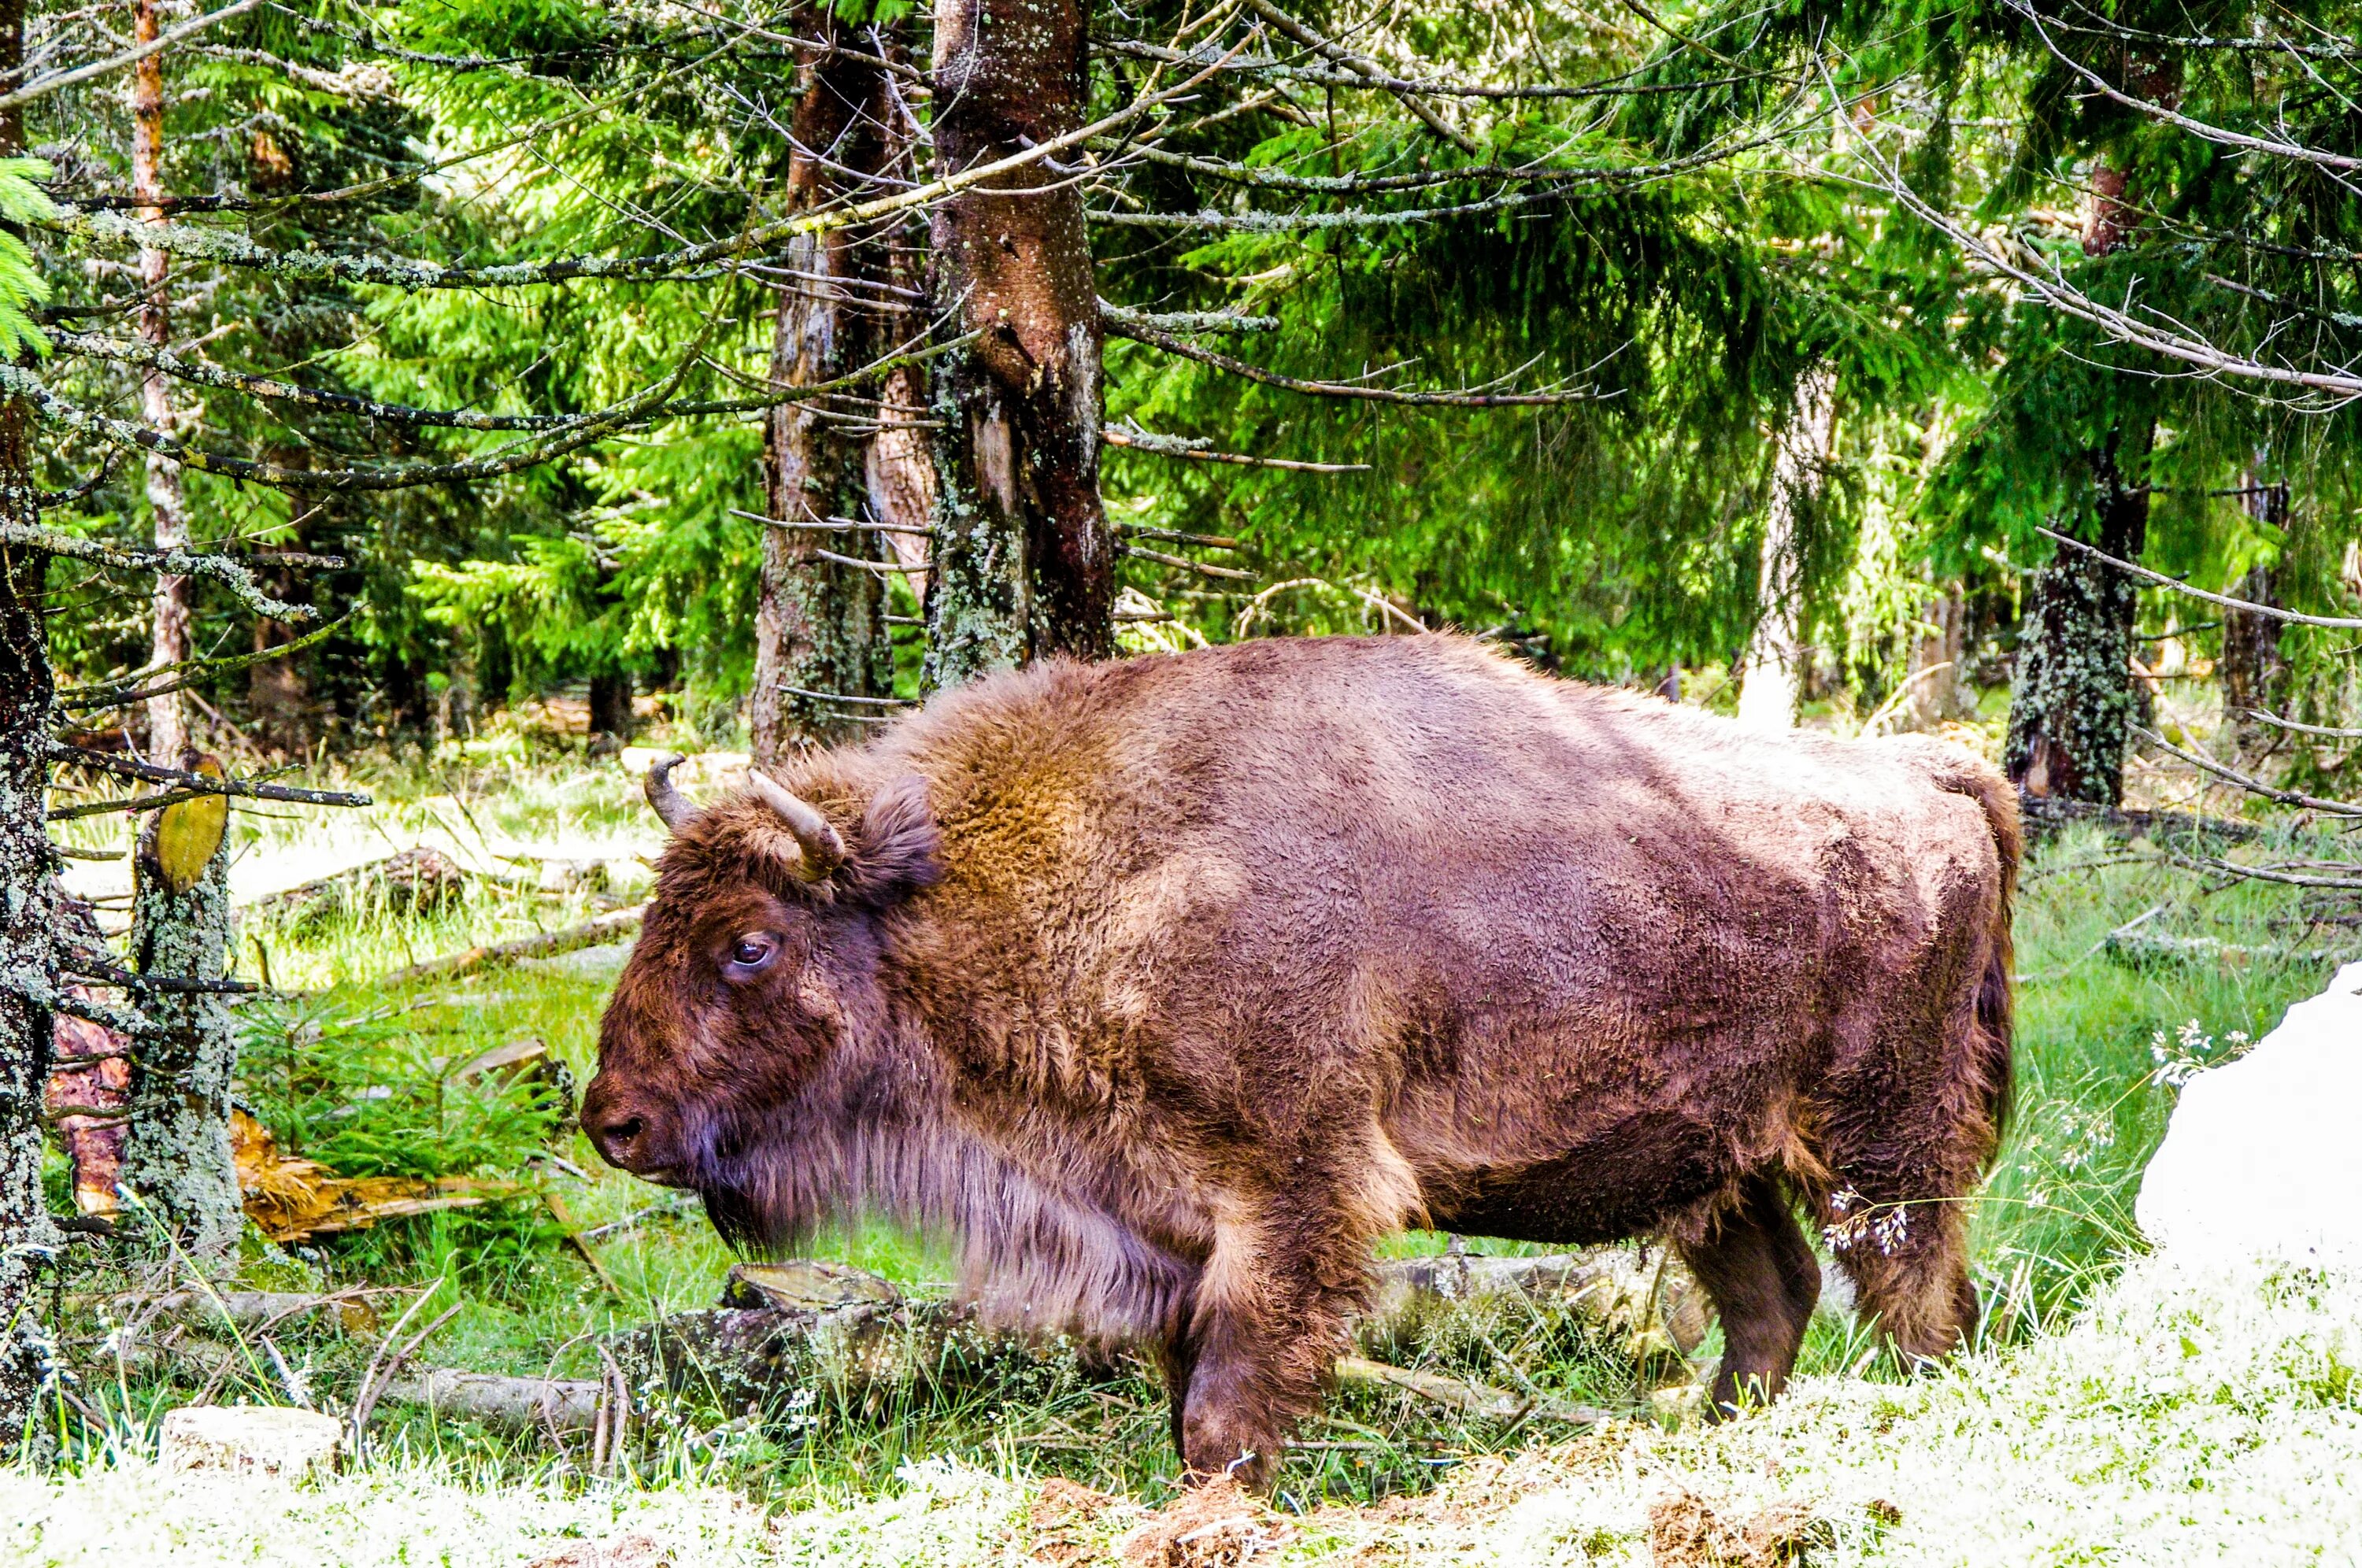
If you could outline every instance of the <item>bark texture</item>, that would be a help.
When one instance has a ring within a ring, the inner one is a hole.
[[[957,194],[936,208],[931,231],[936,305],[981,337],[970,348],[938,363],[936,459],[940,482],[927,676],[931,686],[952,686],[984,671],[1054,652],[1098,658],[1113,651],[1114,547],[1098,492],[1102,339],[1083,202],[1073,167],[1047,160]],[[935,9],[933,134],[939,171],[947,175],[1077,129],[1085,115],[1087,9],[1070,0],[938,0]]]
[[[41,1179],[43,1094],[50,1065],[51,1013],[46,1003],[54,981],[55,863],[46,833],[47,745],[53,692],[39,606],[48,558],[37,551],[0,545],[0,1455],[12,1452],[43,1409],[40,1396],[54,1365],[54,1347],[40,1314],[37,1286],[61,1238],[47,1209]],[[15,522],[37,522],[29,410],[14,399],[0,403],[0,510]],[[13,79],[24,64],[24,0],[0,0],[0,79]],[[21,110],[0,108],[0,157],[23,152]]]
[[[132,86],[133,136],[132,182],[141,221],[161,223],[166,217],[161,164],[163,94],[160,55],[151,53],[134,67]],[[159,574],[153,589],[151,660],[158,668],[183,662],[190,654],[190,582],[184,575]],[[186,545],[190,534],[180,464],[152,450],[145,458],[146,491],[151,511],[153,541],[160,548]],[[142,293],[138,323],[140,338],[154,349],[171,350],[170,259],[165,251],[143,248],[138,255]],[[179,756],[187,739],[185,694],[173,690],[147,699],[149,755],[167,764]],[[169,376],[151,370],[141,380],[141,413],[149,428],[169,433],[175,429]],[[134,30],[138,43],[151,43],[159,35],[156,0],[135,0]]]
[[[1817,362],[1798,378],[1780,436],[1763,541],[1759,588],[1759,617],[1743,662],[1738,715],[1741,723],[1761,730],[1787,730],[1794,725],[1805,652],[1803,640],[1804,600],[1802,529],[1805,516],[1820,491],[1834,435],[1836,378],[1833,367]]]
[[[1963,718],[1970,710],[1963,667],[1968,646],[1969,606],[1958,586],[1930,600],[1923,613],[1923,628],[1913,639],[1908,677],[1912,683],[1907,703],[1914,727],[1929,731],[1944,721]]]
[[[2136,580],[2084,553],[2061,547],[2052,564],[2033,573],[2026,592],[2003,761],[2008,777],[2025,793],[2114,807],[2121,801],[2123,757],[2136,702],[2131,669],[2138,599]],[[2114,451],[2095,456],[2090,510],[2069,532],[2119,559],[2136,560],[2144,548],[2150,500],[2147,489],[2127,483]]]
[[[2221,670],[2224,702],[2238,748],[2243,754],[2272,744],[2285,736],[2248,716],[2255,711],[2277,712],[2287,668],[2280,646],[2281,621],[2255,612],[2227,608],[2224,614]],[[2251,482],[2246,500],[2247,512],[2257,522],[2275,531],[2286,527],[2289,494],[2286,485]],[[2231,596],[2262,605],[2277,604],[2275,572],[2270,566],[2257,565],[2229,590]]]
[[[234,1246],[243,1223],[230,1139],[230,1088],[235,1062],[235,1037],[230,1011],[223,995],[153,993],[141,999],[141,1011],[160,1031],[141,1042],[131,1079],[123,1178],[193,1257],[216,1256]],[[159,812],[142,834],[138,859],[131,942],[134,966],[143,977],[208,981],[226,978],[231,928],[225,834],[187,886],[177,885],[159,842],[170,826]]]
[[[782,404],[768,418],[765,451],[767,513],[776,525],[765,531],[750,723],[755,761],[767,768],[797,748],[855,739],[882,710],[859,701],[832,701],[811,692],[871,700],[891,694],[891,654],[884,619],[887,589],[879,572],[831,560],[821,551],[860,559],[890,559],[872,534],[833,522],[861,519],[869,490],[867,450],[875,425],[833,401]],[[770,373],[775,383],[807,387],[855,370],[888,348],[889,322],[877,284],[891,274],[888,231],[872,226],[797,237],[789,248]],[[823,12],[807,24],[820,38],[801,52],[805,86],[793,115],[789,186],[800,204],[814,206],[876,194],[875,180],[907,149],[884,70],[831,48],[837,26]]]

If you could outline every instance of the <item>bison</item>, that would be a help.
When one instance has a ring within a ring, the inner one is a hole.
[[[1727,1347],[1711,1390],[1717,1412],[1775,1395],[1793,1367],[1822,1277],[1795,1211],[1824,1226],[1863,1307],[1906,1356],[1942,1355],[1974,1327],[1962,1209],[1993,1151],[2010,1091],[2010,907],[2020,845],[2013,795],[1990,767],[1939,742],[1759,734],[1661,701],[1545,678],[1458,635],[1270,640],[1091,666],[1054,660],[940,694],[861,746],[812,754],[701,811],[653,769],[647,793],[672,830],[642,933],[608,1006],[582,1123],[607,1161],[651,1180],[694,1189],[726,1238],[777,1249],[826,1220],[873,1211],[957,1238],[966,1290],[988,1318],[1152,1343],[1167,1373],[1175,1444],[1191,1474],[1263,1479],[1297,1418],[1315,1407],[1384,1235],[1410,1225],[1558,1244],[1658,1234],[1677,1248],[1720,1311]]]

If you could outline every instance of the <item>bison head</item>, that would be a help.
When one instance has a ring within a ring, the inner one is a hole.
[[[889,911],[934,878],[937,833],[920,778],[906,776],[855,800],[816,806],[756,772],[746,791],[699,812],[668,780],[674,757],[650,769],[647,797],[674,834],[659,862],[657,892],[602,1022],[599,1069],[582,1102],[581,1124],[604,1160],[648,1180],[697,1189],[722,1231],[735,1241],[778,1240],[765,1196],[776,1174],[766,1170],[799,1106],[822,1080],[877,1054],[890,1029],[881,965]]]

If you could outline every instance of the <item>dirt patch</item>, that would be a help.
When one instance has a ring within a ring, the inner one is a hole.
[[[1790,1501],[1776,1502],[1740,1521],[1693,1492],[1678,1489],[1661,1496],[1650,1507],[1649,1536],[1655,1568],[1774,1568],[1803,1562],[1811,1547],[1828,1544],[1832,1538],[1828,1523],[1805,1504]]]
[[[1226,1481],[1189,1491],[1161,1510],[1123,1541],[1120,1551],[1124,1568],[1231,1568],[1267,1554],[1274,1555],[1295,1535],[1294,1527],[1231,1482]]]
[[[1075,1568],[1099,1556],[1097,1523],[1116,1504],[1116,1500],[1074,1480],[1054,1476],[1044,1483],[1027,1511],[1026,1561],[1056,1568]]]
[[[585,1541],[574,1543],[557,1552],[533,1560],[526,1568],[671,1568],[671,1557],[652,1535],[635,1530],[605,1541]]]

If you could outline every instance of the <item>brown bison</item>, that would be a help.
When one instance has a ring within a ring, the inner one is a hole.
[[[1373,1242],[1407,1225],[1561,1244],[1661,1233],[1677,1247],[1720,1309],[1727,1348],[1712,1391],[1718,1410],[1775,1394],[1793,1367],[1821,1278],[1793,1206],[1826,1227],[1862,1304],[1905,1354],[1941,1355],[1975,1324],[1961,1208],[1992,1152],[2008,1096],[2010,904],[2019,845],[2012,795],[1992,768],[1940,743],[1760,735],[1661,701],[1543,678],[1456,635],[1268,641],[1092,666],[1056,661],[944,693],[862,747],[816,754],[701,812],[653,771],[648,794],[673,830],[641,937],[610,1002],[582,1121],[608,1161],[650,1179],[692,1188],[733,1241],[776,1248],[829,1218],[874,1211],[957,1236],[969,1291],[990,1317],[1153,1342],[1168,1373],[1175,1441],[1193,1473],[1262,1475],[1319,1391],[1371,1273]]]

